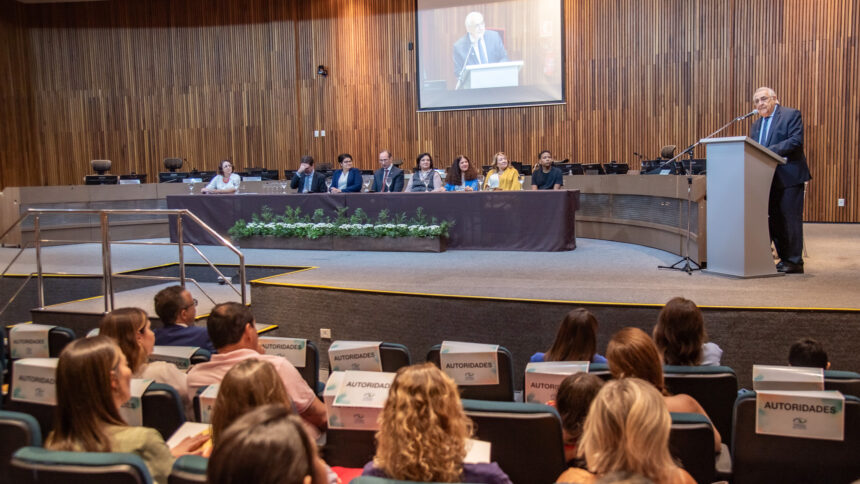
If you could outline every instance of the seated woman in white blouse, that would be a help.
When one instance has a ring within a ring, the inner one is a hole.
[[[219,165],[218,170],[218,176],[212,178],[208,185],[200,191],[203,193],[217,193],[221,194],[234,193],[238,191],[241,180],[241,177],[233,172],[233,164],[228,160],[222,160]]]

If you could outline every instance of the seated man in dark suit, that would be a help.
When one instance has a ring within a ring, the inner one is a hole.
[[[211,342],[206,327],[194,326],[197,302],[187,290],[181,286],[177,285],[165,288],[158,292],[154,299],[155,310],[164,327],[155,329],[155,344],[166,346],[196,346],[214,353],[214,348]]]
[[[401,169],[392,165],[392,156],[389,150],[383,150],[379,155],[378,161],[382,167],[374,173],[374,179],[371,191],[376,192],[399,192],[403,191],[404,181],[404,175]],[[390,189],[388,183],[385,182],[390,180]]]
[[[507,53],[500,35],[495,31],[486,31],[482,14],[478,12],[471,12],[466,16],[465,25],[467,33],[456,42],[453,48],[454,74],[459,80],[466,66],[471,65],[504,62],[508,61]]]
[[[291,188],[298,190],[298,193],[327,193],[327,188],[325,182],[325,175],[314,170],[314,160],[310,155],[306,155],[301,158],[300,166],[297,170],[291,181]]]

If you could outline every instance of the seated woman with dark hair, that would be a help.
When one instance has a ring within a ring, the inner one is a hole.
[[[119,409],[131,396],[130,384],[132,373],[121,350],[111,338],[101,335],[75,340],[64,349],[59,358],[56,375],[56,392],[57,402],[54,429],[46,439],[45,448],[55,450],[91,452],[115,452],[134,453],[141,457],[156,483],[166,484],[175,458],[195,450],[207,440],[206,436],[188,437],[172,450],[168,448],[158,431],[153,428],[128,426],[121,416]]]
[[[334,193],[349,192],[360,192],[362,187],[362,175],[361,170],[353,167],[353,158],[349,153],[339,154],[338,159],[341,169],[334,171],[331,185],[330,192]]]
[[[259,407],[240,417],[222,432],[215,446],[207,466],[207,483],[214,484],[324,484],[328,483],[325,465],[317,455],[315,444],[304,430],[302,419],[294,415],[283,404],[272,404]]]
[[[578,308],[569,312],[563,320],[558,330],[554,341],[550,349],[545,353],[536,353],[530,358],[530,362],[557,361],[587,361],[593,363],[606,363],[607,359],[596,353],[598,322],[591,312],[583,308]]]
[[[187,386],[187,375],[171,363],[162,361],[148,362],[148,358],[153,352],[155,341],[155,335],[151,328],[151,323],[147,315],[141,308],[118,308],[105,315],[100,322],[99,334],[112,338],[118,345],[125,357],[134,378],[147,379],[169,385],[175,389],[182,400],[187,415],[192,415],[193,409],[192,403],[193,397]]]
[[[217,176],[213,177],[205,188],[201,189],[201,193],[213,193],[222,194],[235,193],[240,188],[241,178],[238,174],[232,172],[234,168],[231,160],[222,160],[219,164],[217,171]]]
[[[430,153],[421,153],[416,160],[416,166],[404,190],[406,192],[440,192],[445,190],[441,177],[433,168],[433,161]]]
[[[639,378],[652,384],[664,397],[666,405],[670,412],[687,413],[697,413],[707,417],[707,413],[695,399],[686,394],[670,395],[665,386],[662,366],[657,348],[652,339],[643,331],[637,328],[628,327],[620,330],[613,336],[608,345],[607,352],[608,366],[613,378],[617,379],[626,378]],[[721,452],[721,438],[717,429],[713,427],[714,436],[715,452]]]
[[[704,365],[716,366],[720,365],[722,350],[714,343],[706,342],[707,338],[702,311],[691,301],[681,297],[675,297],[666,303],[658,317],[658,321],[653,330],[652,337],[661,355],[664,364],[689,366]]]
[[[390,388],[389,395],[380,417],[380,429],[376,434],[377,448],[374,460],[365,466],[363,475],[367,475],[392,479],[422,482],[457,482],[501,484],[510,483],[510,478],[495,464],[471,464],[463,463],[466,453],[466,441],[473,433],[472,421],[464,414],[456,383],[430,362],[401,368]]]
[[[592,402],[604,383],[600,377],[587,373],[576,373],[566,377],[559,386],[554,403],[561,417],[563,433],[565,458],[569,466],[582,468],[584,463],[576,459],[578,444],[582,434],[582,430]]]
[[[676,465],[669,451],[669,437],[671,426],[671,419],[664,400],[654,386],[635,378],[627,378],[619,380],[607,382],[594,399],[585,422],[578,453],[588,463],[588,469],[572,468],[565,471],[556,482],[590,484],[607,475],[621,471],[641,475],[659,484],[694,484],[695,480],[687,472]]]
[[[459,155],[455,159],[452,165],[447,171],[445,191],[478,191],[480,187],[477,179],[478,173],[476,168],[467,157],[463,155]]]

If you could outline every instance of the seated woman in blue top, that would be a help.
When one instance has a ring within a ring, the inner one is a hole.
[[[545,353],[536,353],[530,358],[530,362],[557,361],[587,361],[593,363],[607,363],[606,358],[596,353],[596,336],[598,324],[594,315],[584,308],[578,308],[569,312],[561,323],[551,348]]]
[[[341,170],[336,170],[333,174],[330,193],[353,192],[360,192],[362,187],[362,175],[361,170],[353,167],[353,157],[349,154],[345,153],[338,156],[338,161],[341,166]]]
[[[463,155],[459,155],[455,159],[452,165],[447,171],[445,191],[478,191],[480,187],[477,177],[478,173],[476,168],[467,157]]]

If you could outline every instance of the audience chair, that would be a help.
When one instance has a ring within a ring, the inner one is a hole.
[[[358,430],[336,429],[329,428],[326,432],[326,442],[322,452],[324,460],[331,466],[338,466],[356,468],[360,468],[373,459],[376,450],[375,431],[371,430]]]
[[[195,365],[201,363],[208,362],[211,358],[211,354],[209,350],[202,348],[198,348],[198,350],[190,357],[190,361],[191,365]]]
[[[9,472],[10,461],[13,454],[19,449],[26,446],[42,446],[42,435],[37,421],[30,415],[18,412],[0,411],[0,447],[0,482],[7,483],[13,482],[10,477]]]
[[[679,460],[682,467],[699,483],[710,483],[715,481],[715,460],[713,427],[706,417],[700,414],[688,413],[671,413],[672,423],[669,446],[673,458]]]
[[[498,351],[499,381],[498,385],[491,385],[459,386],[462,398],[468,399],[512,402],[514,398],[514,389],[512,363],[512,356],[510,350],[500,345]],[[441,344],[432,346],[427,355],[426,360],[441,368],[440,359]]]
[[[192,455],[186,455],[178,458],[174,463],[171,473],[168,478],[168,484],[201,484],[206,482],[206,474],[208,463],[208,459],[200,456]]]
[[[756,412],[756,392],[750,392],[738,397],[734,409],[734,429],[732,443],[733,469],[733,484],[772,482],[812,482],[845,483],[854,482],[860,475],[860,402],[860,398],[853,396],[845,396],[845,414],[844,441],[834,441],[755,434]]]
[[[11,400],[11,398],[3,409],[13,412],[18,412],[26,414],[32,417],[37,422],[41,435],[47,436],[53,428],[54,421],[55,405],[41,404]]]
[[[846,395],[851,395],[860,397],[860,373],[850,371],[824,370],[824,382],[826,390],[837,390]]]
[[[56,326],[49,331],[49,357],[58,357],[64,348],[76,338],[75,332],[68,328]]]
[[[152,479],[142,459],[135,454],[117,453],[53,451],[35,447],[25,447],[18,450],[13,456],[10,467],[11,482],[18,484],[90,484],[94,483],[127,484],[151,484]]]
[[[302,368],[296,368],[311,389],[317,394],[323,393],[325,383],[319,381],[319,351],[316,345],[312,341],[308,340],[305,355],[305,366]]]
[[[491,461],[496,462],[514,483],[537,482],[554,482],[567,467],[564,456],[561,420],[555,408],[541,404],[513,402],[500,402],[463,399],[463,405],[466,415],[470,417],[475,424],[476,434],[474,439],[491,442]]]
[[[605,382],[611,380],[612,376],[609,370],[607,363],[590,363],[588,372],[597,376],[601,378]]]
[[[382,368],[382,372],[395,372],[402,367],[409,366],[412,364],[412,360],[410,351],[405,345],[394,343],[383,342],[380,346],[380,353]]]
[[[674,366],[666,365],[664,369],[664,380],[667,390],[673,394],[688,394],[698,402],[709,416],[714,426],[720,433],[723,442],[731,442],[732,422],[732,412],[738,389],[737,376],[732,368],[725,366]]]
[[[142,419],[142,426],[157,429],[165,441],[186,421],[183,405],[177,391],[170,385],[152,382],[141,397]]]

